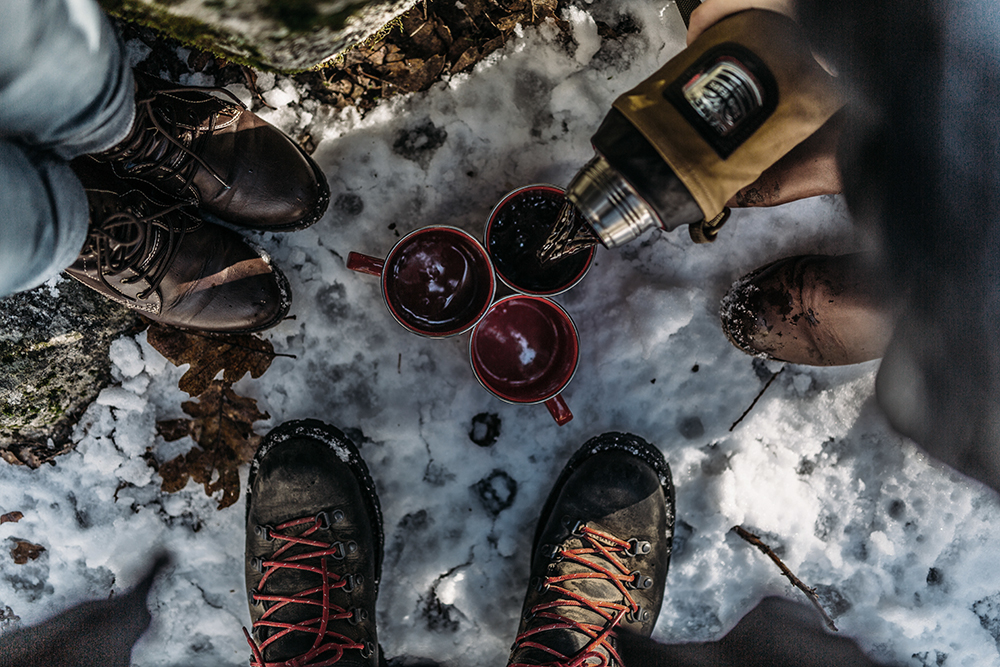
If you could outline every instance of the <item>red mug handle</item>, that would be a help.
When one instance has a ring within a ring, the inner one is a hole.
[[[351,251],[348,256],[347,265],[348,269],[376,276],[381,277],[384,266],[384,260],[374,257]]]
[[[561,395],[557,395],[543,402],[548,410],[558,425],[561,426],[567,423],[573,419],[573,415]]]

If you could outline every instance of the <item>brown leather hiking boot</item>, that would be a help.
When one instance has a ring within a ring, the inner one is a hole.
[[[635,435],[608,433],[590,440],[571,458],[546,501],[535,533],[531,574],[517,637],[512,647],[508,667],[544,665],[550,667],[622,665],[616,647],[616,630],[625,629],[642,636],[651,635],[662,603],[671,550],[674,521],[674,495],[670,471],[659,450]]]
[[[722,301],[721,316],[724,331],[734,345],[748,354],[799,364],[829,366],[858,363],[882,357],[893,331],[893,315],[884,295],[878,292],[880,283],[872,277],[861,253],[836,257],[815,255],[789,257],[760,268],[735,282]]]
[[[251,465],[246,498],[246,579],[252,634],[243,629],[252,650],[251,667],[269,667],[273,665],[343,665],[377,667],[382,660],[377,640],[375,612],[383,552],[382,518],[378,499],[366,466],[354,444],[340,431],[317,420],[290,421],[271,431],[261,445]]]
[[[329,186],[319,166],[291,139],[244,107],[235,96],[225,89],[183,87],[136,72],[137,96],[136,118],[129,135],[116,146],[89,158],[111,164],[116,175],[125,180],[136,179],[152,185],[164,195],[194,205],[230,223],[258,230],[285,231],[300,229],[315,223],[325,211],[329,202]]]
[[[102,165],[90,161],[72,163],[85,187],[90,209],[90,231],[84,247],[76,262],[65,272],[108,298],[137,311],[152,320],[177,327],[219,333],[242,333],[262,330],[279,323],[286,315],[292,301],[286,280],[263,253],[254,249],[233,231],[205,221],[179,204],[167,206],[135,185],[122,184]]]

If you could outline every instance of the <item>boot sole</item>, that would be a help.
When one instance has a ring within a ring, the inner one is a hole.
[[[244,524],[248,521],[253,487],[261,461],[273,449],[294,438],[306,438],[325,444],[349,467],[362,489],[365,506],[375,537],[375,589],[377,593],[381,577],[384,545],[383,521],[381,509],[373,480],[357,446],[339,429],[315,419],[305,419],[286,422],[272,429],[264,438],[251,463],[246,494],[246,512]]]
[[[537,553],[541,534],[547,523],[563,487],[570,476],[590,457],[599,453],[618,451],[632,455],[649,465],[656,473],[663,491],[666,507],[667,525],[673,527],[675,520],[675,492],[670,469],[661,451],[656,447],[636,435],[614,432],[609,432],[590,439],[573,455],[564,467],[545,502],[536,527],[531,554]]]

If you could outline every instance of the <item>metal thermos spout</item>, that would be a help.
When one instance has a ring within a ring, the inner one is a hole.
[[[591,140],[596,154],[575,176],[566,189],[567,199],[582,215],[594,236],[609,248],[619,247],[653,228],[669,231],[685,224],[703,229],[723,218],[727,202],[785,154],[821,127],[844,103],[834,80],[816,61],[798,25],[788,17],[767,10],[747,10],[716,23],[648,79],[619,97]]]

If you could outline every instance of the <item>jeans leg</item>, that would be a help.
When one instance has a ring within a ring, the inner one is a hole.
[[[81,184],[66,162],[47,153],[34,151],[0,139],[0,251],[0,296],[35,287],[73,263],[79,254],[87,235],[89,216],[87,200]]]
[[[3,0],[3,18],[0,22],[0,137],[49,151],[64,159],[108,149],[123,139],[131,127],[135,111],[133,79],[120,39],[94,0]]]

